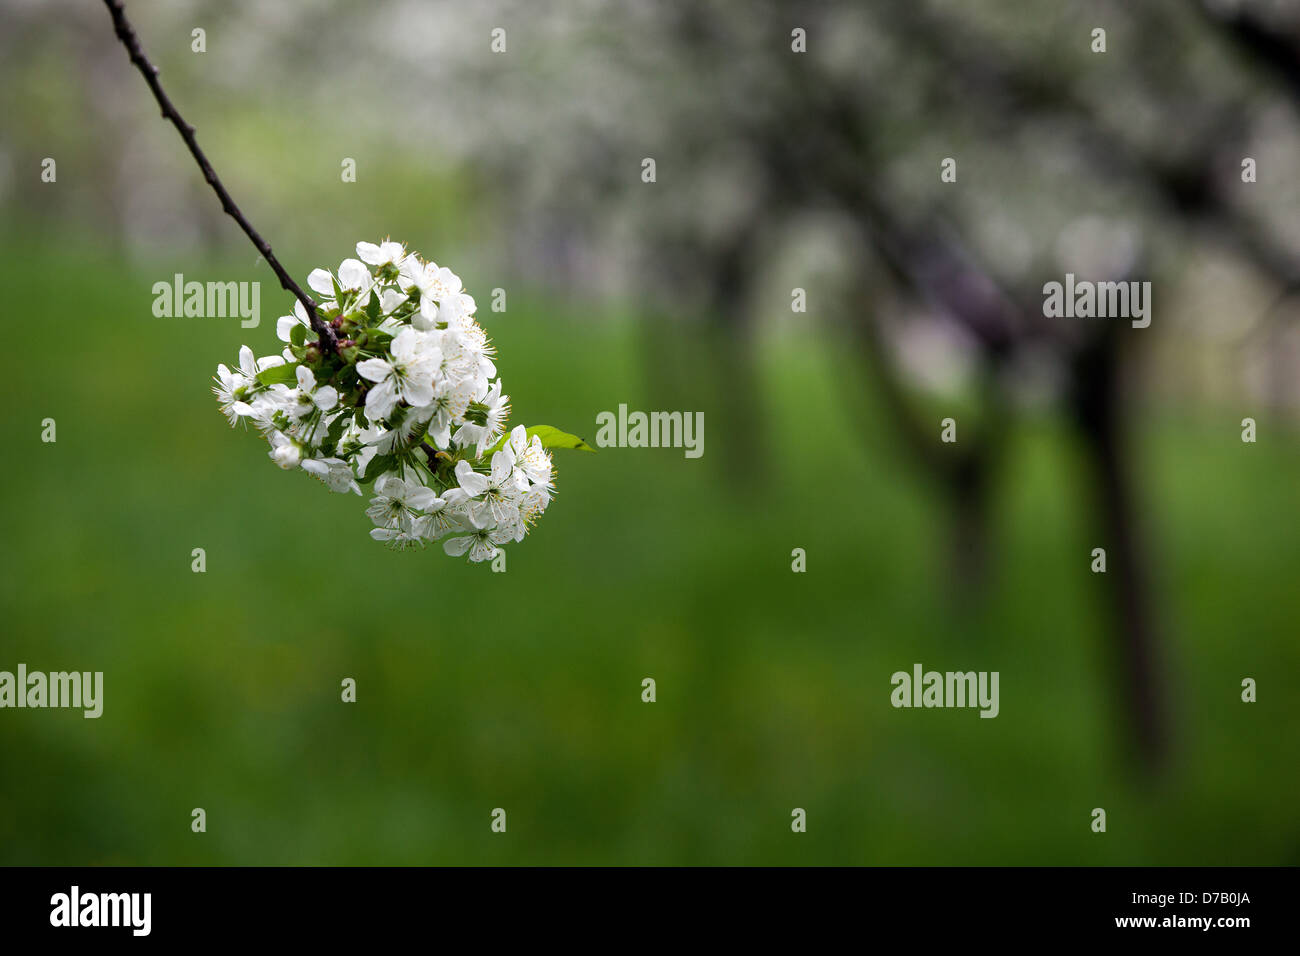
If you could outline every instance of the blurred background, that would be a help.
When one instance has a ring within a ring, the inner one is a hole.
[[[494,342],[516,422],[548,423],[594,439],[596,414],[619,407],[705,412],[704,458],[665,448],[558,454],[558,499],[501,575],[430,552],[394,555],[368,539],[362,503],[270,466],[261,440],[226,428],[207,386],[242,343],[276,352],[274,321],[292,302],[206,185],[93,0],[0,0],[0,284],[22,341],[8,352],[0,521],[0,669],[104,671],[104,716],[45,709],[0,711],[0,862],[8,864],[1300,864],[1300,587],[1300,443],[1300,7],[1282,0],[1110,2],[671,2],[128,2],[128,13],[170,93],[237,201],[297,280],[389,235],[461,275]],[[1041,287],[1067,274],[1153,283],[1152,322],[1043,318]],[[1000,671],[1001,716],[890,707],[891,673],[926,669]],[[261,281],[261,323],[153,316],[153,282]],[[489,832],[494,807],[508,810],[508,834]],[[794,807],[807,809],[808,833],[790,833]],[[57,420],[57,444],[40,442],[42,419]],[[342,678],[357,680],[357,703],[340,702]],[[207,833],[190,832],[192,808],[207,810]],[[957,420],[957,443],[938,441],[945,417]],[[1090,831],[1094,807],[1108,811],[1107,834]],[[641,702],[642,678],[657,680],[657,703]],[[1245,677],[1258,681],[1258,703],[1240,701]],[[1089,571],[1096,547],[1107,549],[1107,573]],[[792,573],[792,549],[806,549],[807,573]]]

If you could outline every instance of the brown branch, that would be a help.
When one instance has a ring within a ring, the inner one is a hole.
[[[220,199],[223,210],[235,220],[273,270],[283,288],[294,295],[306,310],[311,327],[327,350],[336,353],[339,345],[334,331],[316,313],[316,304],[292,278],[274,255],[269,244],[252,226],[235,203],[196,141],[195,127],[185,121],[163,89],[158,78],[159,70],[145,55],[138,38],[125,13],[121,0],[104,0],[112,19],[116,34],[127,50],[131,61],[143,75],[162,111],[162,116],[176,127],[207,181]]]

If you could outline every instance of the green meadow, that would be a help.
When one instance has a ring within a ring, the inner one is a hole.
[[[103,671],[103,716],[85,720],[78,710],[0,709],[0,864],[1298,864],[1300,541],[1300,442],[1280,424],[1261,420],[1261,442],[1241,444],[1235,409],[1190,414],[1144,409],[1137,431],[1144,522],[1149,526],[1175,741],[1168,766],[1153,774],[1132,763],[1111,630],[1088,558],[1092,543],[1079,451],[1066,424],[1042,413],[1021,419],[999,473],[990,581],[975,606],[949,600],[942,503],[902,455],[890,422],[833,336],[764,335],[755,347],[760,408],[739,414],[699,324],[514,287],[504,314],[484,308],[498,277],[466,270],[519,423],[552,424],[592,440],[598,412],[628,407],[704,411],[704,457],[668,448],[556,452],[558,496],[534,532],[508,552],[505,574],[429,551],[393,554],[370,539],[362,502],[272,466],[260,438],[226,426],[208,390],[212,373],[246,341],[262,354],[278,350],[273,323],[290,301],[252,255],[163,255],[145,263],[50,232],[0,245],[8,325],[0,521],[0,669]],[[150,287],[178,271],[193,279],[261,280],[261,327],[241,330],[237,319],[155,318]],[[999,670],[1000,714],[890,707],[890,675],[919,663],[938,670]],[[1242,677],[1258,680],[1258,702],[1240,701]],[[807,810],[807,833],[791,833],[792,809]],[[493,808],[508,812],[507,833],[490,831]],[[1106,808],[1107,833],[1089,829],[1094,807]],[[807,572],[792,573],[792,549],[806,549]],[[207,832],[191,832],[191,810],[206,810]],[[357,702],[341,701],[341,680],[356,680]],[[43,419],[56,420],[57,442],[41,442]],[[351,253],[320,244],[320,265]],[[204,548],[206,572],[191,571],[192,549]],[[656,680],[656,702],[641,701],[645,677]],[[318,263],[287,255],[296,276]]]

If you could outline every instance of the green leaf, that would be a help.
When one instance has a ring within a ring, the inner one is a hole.
[[[299,323],[295,323],[291,329],[290,336],[290,341],[292,345],[302,347],[305,342],[307,327]]]
[[[358,380],[358,376],[353,365],[346,365],[337,371],[331,380],[332,384],[341,391],[345,390]]]
[[[332,451],[336,450],[339,441],[349,421],[350,417],[345,414],[336,417],[330,424],[326,432],[324,441]]]
[[[546,448],[565,448],[595,452],[596,449],[577,436],[562,431],[552,426],[547,425],[531,426],[526,429],[526,433],[529,443],[534,436],[540,437],[542,446]],[[505,433],[493,446],[488,449],[485,455],[489,455],[503,447],[509,438],[509,433]]]
[[[257,374],[256,378],[259,383],[264,385],[283,384],[291,384],[296,382],[296,370],[299,363],[287,363],[265,369]]]
[[[365,313],[372,323],[378,324],[382,316],[382,309],[380,304],[378,292],[372,292],[370,299],[364,309]]]
[[[566,448],[596,452],[595,448],[579,437],[562,431],[552,426],[542,425],[528,428],[526,433],[530,441],[535,435],[541,438],[543,448]]]
[[[375,455],[367,464],[364,476],[358,479],[359,483],[363,485],[368,485],[372,483],[378,478],[394,468],[398,461],[396,455]]]

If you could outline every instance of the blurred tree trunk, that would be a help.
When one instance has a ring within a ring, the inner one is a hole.
[[[912,405],[872,304],[871,294],[860,278],[847,302],[847,317],[868,373],[864,376],[877,390],[884,413],[910,456],[937,491],[947,511],[947,588],[955,609],[964,613],[977,608],[984,600],[992,581],[992,476],[1001,430],[1001,414],[990,414],[992,425],[981,434],[965,431],[960,442],[949,446],[940,443],[940,421],[923,422]],[[998,406],[995,382],[988,387],[990,408]]]
[[[952,509],[950,540],[951,585],[957,608],[965,610],[982,604],[993,579],[991,563],[993,556],[992,538],[993,534],[991,463],[980,448],[964,457],[946,478],[944,483]]]
[[[764,398],[757,368],[753,332],[752,292],[760,259],[756,245],[756,228],[747,227],[734,233],[709,264],[707,305],[711,331],[710,338],[718,375],[714,392],[722,412],[721,434],[715,429],[713,440],[721,442],[728,482],[741,494],[754,494],[762,484],[763,469],[753,465],[766,460],[767,444],[764,428]]]
[[[1103,583],[1109,596],[1111,626],[1123,689],[1135,738],[1133,742],[1139,760],[1149,770],[1157,769],[1167,757],[1169,725],[1162,676],[1156,616],[1150,590],[1150,557],[1145,547],[1132,480],[1132,465],[1127,444],[1120,344],[1125,326],[1113,322],[1075,356],[1072,407],[1090,469],[1098,524],[1098,545],[1106,549],[1107,565]]]

